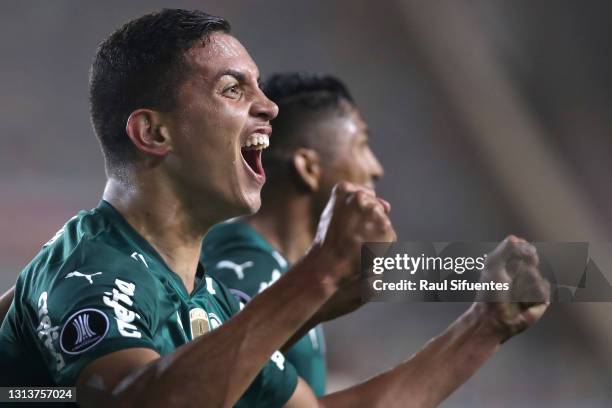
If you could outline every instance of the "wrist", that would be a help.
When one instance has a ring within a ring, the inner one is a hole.
[[[330,296],[334,294],[341,285],[342,280],[346,273],[350,261],[345,257],[340,257],[321,243],[314,243],[307,253],[300,261],[310,270],[310,274]]]
[[[496,317],[496,316],[492,309],[495,305],[488,304],[483,302],[474,302],[465,314],[469,315],[470,320],[474,322],[477,328],[477,332],[480,337],[496,342],[500,344],[504,342],[509,337],[506,330]]]

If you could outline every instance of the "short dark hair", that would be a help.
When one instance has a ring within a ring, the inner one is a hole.
[[[298,147],[318,148],[322,145],[326,145],[330,142],[314,140],[314,136],[309,132],[307,127],[323,120],[330,115],[341,115],[346,113],[346,107],[355,105],[354,100],[346,85],[339,79],[331,75],[326,75],[296,72],[275,73],[262,83],[262,89],[266,96],[279,106],[279,114],[272,122],[273,134],[270,146],[264,152],[264,165],[269,178],[274,178],[278,173],[287,173],[291,153]]]
[[[201,11],[193,11],[177,9],[163,9],[128,22],[109,36],[98,48],[90,73],[90,108],[92,124],[101,145],[108,170],[112,171],[134,160],[136,156],[136,148],[127,136],[125,129],[127,120],[133,111],[140,108],[147,108],[162,111],[172,111],[176,104],[176,91],[186,77],[189,67],[184,57],[186,51],[199,41],[205,41],[212,32],[230,32],[230,22]]]

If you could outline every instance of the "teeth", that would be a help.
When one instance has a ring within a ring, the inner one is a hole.
[[[256,133],[251,135],[242,146],[243,147],[252,148],[249,150],[259,150],[267,148],[269,145],[269,137],[265,134]]]

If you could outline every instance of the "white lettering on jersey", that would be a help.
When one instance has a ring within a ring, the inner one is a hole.
[[[133,304],[132,298],[136,288],[134,284],[123,281],[119,279],[115,279],[115,284],[117,288],[113,288],[112,293],[108,292],[104,292],[103,300],[106,305],[114,309],[116,319],[119,333],[124,337],[141,338],[142,334],[138,330],[137,326],[131,323],[137,318],[140,319],[141,317],[130,309]]]
[[[135,252],[131,254],[131,258],[136,259],[134,260],[141,261],[148,269],[149,267],[143,255],[139,253]]]
[[[223,269],[225,268],[233,270],[236,274],[238,279],[240,280],[244,279],[244,271],[245,269],[253,266],[253,262],[251,261],[244,262],[243,264],[237,264],[230,260],[222,260],[216,264],[216,269]]]
[[[65,279],[73,277],[82,277],[86,278],[89,282],[91,284],[93,284],[92,276],[100,275],[103,273],[101,272],[97,272],[92,274],[88,274],[82,273],[78,271],[75,271],[70,273],[65,276]]]
[[[285,358],[281,352],[277,351],[275,351],[272,355],[270,359],[270,360],[274,362],[281,371],[285,369],[284,368]]]
[[[54,345],[54,341],[58,339],[60,326],[52,326],[50,317],[48,315],[48,293],[45,291],[40,295],[37,306],[38,306],[38,316],[40,320],[39,324],[36,330],[39,338],[55,359],[56,361],[56,369],[59,371],[64,368],[65,364],[62,354],[58,353]]]
[[[271,275],[271,277],[270,281],[266,282],[262,282],[260,283],[259,294],[275,282],[281,277],[281,273],[276,269],[274,269]]]

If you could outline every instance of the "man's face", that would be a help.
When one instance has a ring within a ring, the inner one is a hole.
[[[261,149],[267,145],[271,130],[269,122],[278,114],[278,107],[264,96],[258,85],[259,75],[258,68],[245,49],[234,37],[224,33],[213,33],[205,44],[198,44],[187,52],[186,57],[191,69],[177,93],[177,109],[167,115],[172,142],[172,152],[167,158],[168,170],[178,194],[188,202],[208,212],[210,218],[227,218],[256,211],[260,206],[260,190],[266,178],[261,163]]]
[[[328,193],[335,184],[343,180],[373,188],[376,180],[383,176],[383,168],[370,148],[368,141],[368,129],[358,110],[351,106],[347,106],[342,114],[326,120],[321,130],[328,132],[330,137],[326,139],[330,142],[329,153],[331,159],[328,164],[324,166],[323,177],[323,191]]]

